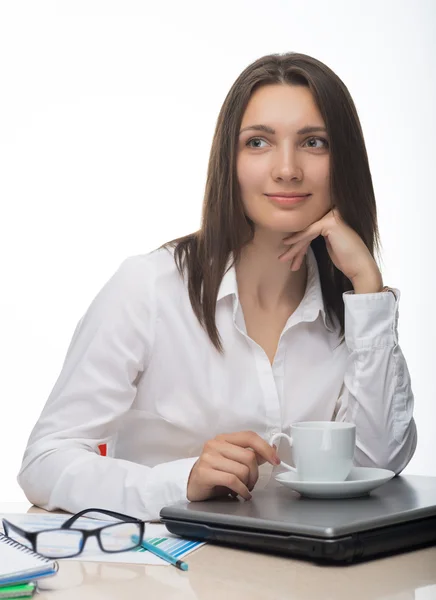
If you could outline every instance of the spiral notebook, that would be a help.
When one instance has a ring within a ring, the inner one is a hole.
[[[9,584],[22,583],[35,580],[42,577],[54,575],[58,569],[58,563],[50,559],[44,557],[34,552],[25,546],[10,538],[4,535],[0,531],[0,586],[5,586]]]

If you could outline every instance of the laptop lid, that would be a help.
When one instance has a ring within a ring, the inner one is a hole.
[[[329,539],[378,528],[436,516],[436,477],[416,476],[397,476],[365,497],[349,499],[316,499],[304,498],[297,493],[281,486],[252,492],[252,500],[246,501],[229,497],[198,502],[183,502],[163,508],[160,514],[164,522],[183,521],[186,525],[198,523],[238,530],[304,535],[325,539]]]

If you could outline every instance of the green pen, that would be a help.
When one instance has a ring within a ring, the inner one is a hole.
[[[18,584],[14,585],[0,586],[0,598],[27,598],[32,597],[34,593],[36,588],[35,584],[30,582],[26,584]]]

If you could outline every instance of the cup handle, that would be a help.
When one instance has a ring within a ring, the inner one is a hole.
[[[281,433],[277,433],[272,436],[270,440],[270,445],[273,445],[274,441],[280,438],[283,438],[287,440],[291,448],[292,448],[293,444],[293,439],[289,436],[287,434]],[[281,461],[280,465],[291,471],[297,474],[297,470],[283,461]]]

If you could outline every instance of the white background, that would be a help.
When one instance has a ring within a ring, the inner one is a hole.
[[[23,1],[3,0],[0,4],[0,242],[1,272],[0,315],[1,402],[0,407],[1,501],[19,501],[25,499],[15,480],[27,439],[59,373],[74,327],[99,289],[128,255],[147,252],[175,237],[189,233],[199,228],[208,156],[218,111],[233,81],[250,62],[268,53],[295,51],[310,54],[330,66],[345,82],[356,104],[365,135],[376,194],[383,247],[384,283],[400,289],[400,342],[412,375],[419,440],[417,451],[406,472],[436,476],[435,289],[433,260],[436,146],[436,44],[435,39],[436,3],[432,1],[342,1],[246,0],[141,2],[126,0]]]

